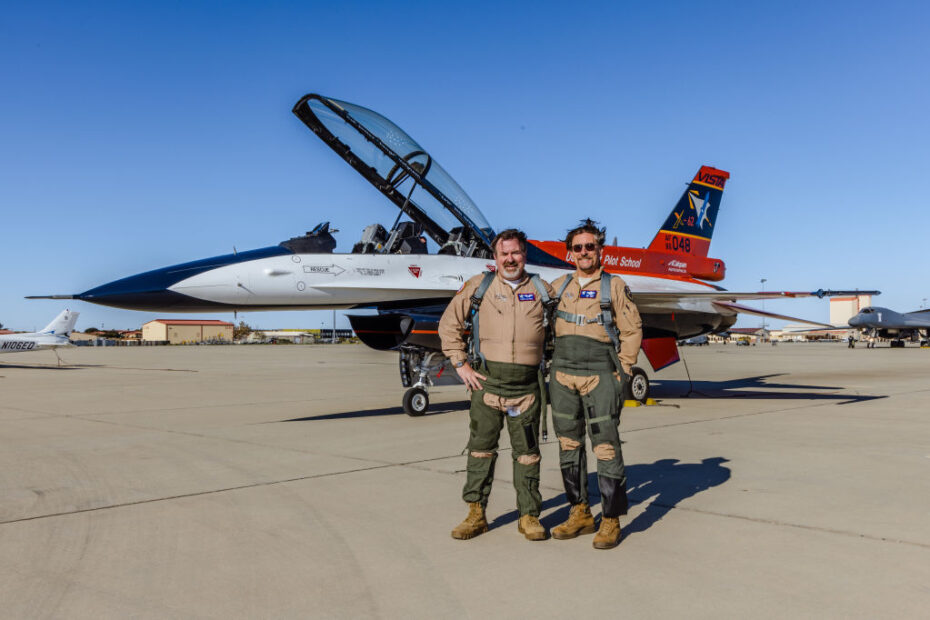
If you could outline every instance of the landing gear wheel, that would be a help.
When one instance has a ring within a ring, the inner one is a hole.
[[[641,368],[633,366],[629,383],[626,392],[626,398],[638,401],[645,404],[649,396],[650,390],[649,380],[645,372]]]
[[[417,417],[425,414],[429,405],[429,398],[427,392],[421,388],[415,387],[407,390],[404,395],[403,400],[403,409],[407,415]]]

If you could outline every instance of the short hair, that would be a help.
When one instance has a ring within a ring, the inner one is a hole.
[[[496,235],[492,242],[492,252],[496,255],[498,244],[501,241],[506,240],[515,239],[520,243],[521,249],[524,253],[526,252],[527,238],[525,233],[515,228],[510,228],[502,231]]]
[[[598,226],[597,222],[589,218],[586,218],[580,221],[580,225],[568,232],[565,239],[566,249],[571,251],[574,237],[579,234],[588,233],[594,235],[598,245],[603,246],[605,239],[606,228]]]

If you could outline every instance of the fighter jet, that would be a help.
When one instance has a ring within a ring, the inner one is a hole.
[[[185,263],[124,278],[75,295],[53,296],[130,309],[163,312],[199,312],[301,309],[375,309],[377,314],[348,316],[359,339],[374,349],[399,351],[404,410],[411,415],[422,415],[428,407],[428,390],[435,382],[458,379],[442,354],[436,328],[447,302],[469,277],[494,268],[492,246],[495,230],[468,195],[424,148],[394,123],[368,108],[311,93],[298,101],[292,111],[307,127],[400,210],[390,228],[377,223],[367,226],[350,252],[335,252],[336,243],[326,221],[305,234],[271,247]],[[676,340],[729,329],[741,312],[801,322],[805,321],[737,304],[742,300],[853,294],[849,291],[775,292],[729,292],[712,283],[725,277],[724,261],[707,256],[728,172],[702,165],[647,249],[606,246],[601,260],[606,270],[623,275],[644,320],[643,352],[655,371],[678,361]],[[574,268],[562,241],[531,241],[526,251],[529,270],[550,281]],[[634,367],[631,396],[645,401],[650,386],[645,371]],[[559,231],[573,222],[553,222]]]
[[[930,309],[914,311],[902,314],[884,307],[871,306],[863,309],[857,314],[848,320],[849,326],[856,328],[867,336],[891,339],[891,348],[905,347],[905,340],[918,341],[923,336],[922,345],[930,344]]]
[[[0,353],[10,353],[50,349],[56,349],[60,347],[72,345],[69,338],[80,312],[64,310],[50,323],[42,330],[38,332],[9,334],[0,335]]]

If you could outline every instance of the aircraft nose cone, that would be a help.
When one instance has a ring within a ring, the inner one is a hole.
[[[88,302],[127,309],[142,310],[147,310],[153,301],[167,292],[166,287],[146,273],[128,277],[105,284],[88,290],[76,296],[77,298]]]
[[[179,276],[177,268],[165,268],[123,278],[88,290],[75,296],[78,299],[97,304],[126,309],[149,311],[187,311],[203,306],[203,301],[171,291],[169,287],[184,276]]]
[[[852,317],[848,320],[848,324],[851,326],[856,327],[860,325],[861,323],[861,317],[858,315]]]

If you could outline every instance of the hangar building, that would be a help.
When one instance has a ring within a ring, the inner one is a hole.
[[[830,299],[830,324],[836,326],[845,327],[849,319],[860,312],[864,308],[872,305],[871,295],[857,295],[859,296],[835,297]]]
[[[156,342],[172,344],[188,344],[202,342],[232,342],[234,326],[232,323],[216,320],[191,320],[169,319],[156,319],[142,325],[142,342]]]

